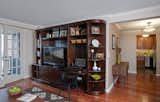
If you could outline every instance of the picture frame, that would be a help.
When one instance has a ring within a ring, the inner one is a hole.
[[[75,36],[76,35],[76,31],[74,27],[70,27],[70,32],[71,36]]]
[[[116,47],[116,38],[115,34],[112,34],[112,49],[115,49]]]
[[[100,34],[100,27],[98,26],[92,26],[91,29],[91,33],[94,34]]]
[[[96,59],[103,60],[104,60],[104,53],[96,53]]]

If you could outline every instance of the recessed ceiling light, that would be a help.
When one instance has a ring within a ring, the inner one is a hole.
[[[152,32],[156,30],[152,25],[149,25],[153,22],[147,22],[147,26],[145,27],[143,31],[146,32]]]
[[[142,37],[149,37],[149,35],[147,34],[143,34]]]

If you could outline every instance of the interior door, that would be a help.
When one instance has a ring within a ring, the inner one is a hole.
[[[4,39],[3,28],[0,24],[0,87],[3,87],[5,83],[4,82]]]
[[[8,83],[18,80],[22,78],[21,62],[20,45],[20,32],[18,31],[5,28],[1,33],[0,38],[0,40],[1,44],[0,42],[1,49],[0,53],[1,57],[0,62],[1,70],[0,68],[1,76],[0,74],[1,78],[1,81],[2,85],[0,86],[3,86]]]

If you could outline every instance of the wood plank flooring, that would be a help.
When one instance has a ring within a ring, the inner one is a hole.
[[[86,94],[83,90],[79,89],[73,89],[71,92],[71,96],[72,102],[160,102],[160,77],[156,77],[153,75],[139,75],[129,74],[127,79],[124,81],[123,79],[118,80],[117,82],[112,89],[110,93],[106,93],[98,96],[94,96]],[[45,84],[38,83],[29,79],[24,79],[7,85],[7,87],[15,85],[19,85],[23,87],[24,89],[29,88],[33,86],[37,86],[46,90],[50,92],[57,92],[57,89],[54,88]],[[3,89],[0,89],[0,98],[4,98],[1,95],[3,91]],[[63,93],[64,97],[66,94],[64,91]]]

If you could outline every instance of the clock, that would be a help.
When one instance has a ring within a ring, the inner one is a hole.
[[[100,46],[100,42],[96,39],[93,39],[91,43],[93,47],[99,47]]]

